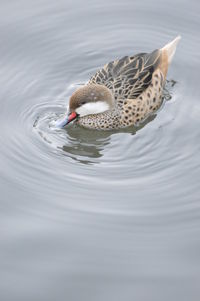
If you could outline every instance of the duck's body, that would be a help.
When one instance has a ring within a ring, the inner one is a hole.
[[[87,128],[107,130],[110,129],[116,129],[138,124],[146,119],[150,114],[154,113],[162,105],[162,94],[168,68],[176,49],[177,44],[181,37],[178,37],[161,49],[156,50],[149,54],[141,53],[130,57],[126,56],[119,60],[113,61],[106,65],[91,78],[87,85],[78,89],[70,98],[68,119],[66,124],[76,119],[76,123]]]

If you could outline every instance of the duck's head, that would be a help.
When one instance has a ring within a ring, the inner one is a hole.
[[[67,114],[62,121],[58,125],[59,127],[63,127],[80,117],[81,117],[92,114],[96,114],[104,112],[108,110],[111,110],[114,106],[114,99],[112,94],[109,89],[104,86],[96,84],[91,84],[84,86],[75,91],[70,98],[69,105],[69,109]]]

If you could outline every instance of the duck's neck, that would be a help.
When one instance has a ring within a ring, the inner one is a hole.
[[[121,116],[120,112],[115,107],[114,109],[105,111],[105,112],[97,114],[93,114],[81,117],[77,120],[77,124],[78,124],[85,127],[85,128],[100,129],[104,130],[115,129],[120,128],[120,124]]]

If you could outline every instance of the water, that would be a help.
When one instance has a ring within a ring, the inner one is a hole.
[[[1,146],[0,157],[0,296],[2,301],[86,300],[98,301],[167,300],[198,301],[200,294],[199,280],[200,276],[200,142],[199,131],[200,109],[199,71],[200,53],[199,20],[200,4],[196,1],[147,1],[128,0],[118,1],[63,1],[32,0],[6,1],[0,2],[0,35],[1,39],[0,56],[0,142]],[[80,85],[86,82],[95,71],[107,62],[115,58],[161,47],[179,34],[183,36],[168,74],[167,90],[171,97],[156,116],[140,129],[105,133],[70,127],[66,130],[55,130],[50,123],[65,113],[69,96]],[[177,81],[173,87],[171,79]]]

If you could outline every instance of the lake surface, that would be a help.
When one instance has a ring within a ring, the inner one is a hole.
[[[56,301],[112,301],[151,301],[200,301],[200,96],[199,81],[200,59],[200,5],[198,1],[179,1],[132,0],[114,1],[26,0],[10,1],[1,0],[0,5],[0,145],[0,300],[5,301]],[[156,116],[140,129],[130,129],[123,132],[96,132],[72,126],[65,130],[56,130],[50,126],[52,121],[65,113],[70,94],[80,85],[85,83],[96,70],[111,60],[140,52],[148,52],[163,46],[179,34],[183,36],[169,71],[166,94],[170,96]]]

